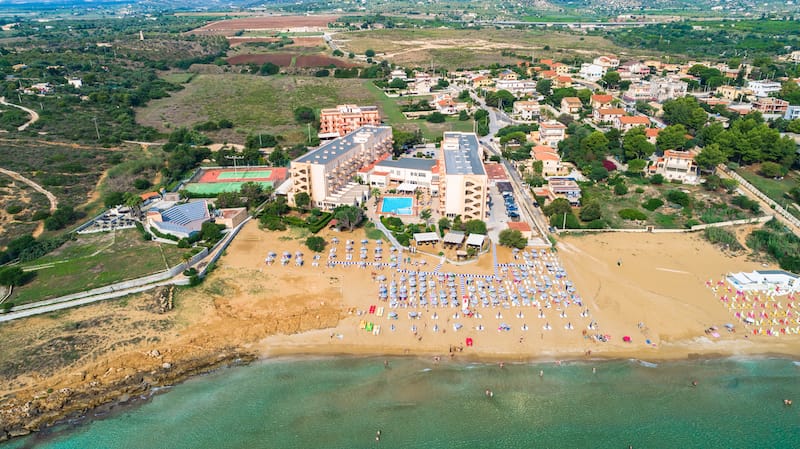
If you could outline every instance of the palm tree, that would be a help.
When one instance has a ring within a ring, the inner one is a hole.
[[[430,223],[429,222],[432,216],[432,212],[431,209],[425,209],[420,212],[420,218],[424,220],[427,227]]]

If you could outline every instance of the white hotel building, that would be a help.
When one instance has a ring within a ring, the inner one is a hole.
[[[440,179],[440,215],[450,218],[460,215],[463,222],[474,219],[484,220],[487,216],[488,178],[483,162],[482,152],[476,133],[445,132],[439,153]]]

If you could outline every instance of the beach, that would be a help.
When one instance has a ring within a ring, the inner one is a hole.
[[[735,322],[730,312],[706,284],[719,281],[724,273],[764,268],[757,262],[724,254],[695,234],[611,234],[561,237],[555,254],[544,253],[560,263],[567,276],[557,284],[555,273],[549,271],[554,293],[569,279],[576,295],[566,307],[553,301],[549,309],[539,300],[547,318],[539,318],[536,306],[470,307],[468,318],[461,307],[396,307],[380,300],[378,276],[386,276],[385,284],[417,272],[452,274],[460,302],[462,289],[477,287],[478,277],[467,283],[467,274],[491,277],[496,274],[491,251],[474,263],[442,264],[439,255],[402,253],[411,260],[398,267],[326,266],[331,246],[337,246],[338,260],[344,262],[346,241],[352,240],[357,261],[364,232],[321,232],[328,242],[337,237],[339,245],[328,244],[316,267],[302,235],[291,232],[265,232],[252,221],[243,229],[201,286],[175,291],[175,309],[164,312],[156,309],[153,292],[2,325],[8,348],[1,360],[2,385],[0,411],[6,437],[43,427],[63,417],[83,413],[95,407],[224,366],[286,355],[418,356],[427,360],[503,362],[614,359],[658,360],[770,354],[800,354],[800,336],[751,336],[737,323],[736,333],[724,331],[723,324]],[[497,263],[522,265],[509,248],[497,247]],[[525,283],[514,283],[512,266],[501,282],[484,278],[485,283],[508,289]],[[292,255],[289,264],[264,264],[268,252]],[[449,276],[440,283],[438,275],[429,274],[427,280],[448,291]],[[365,245],[371,261],[378,245],[370,240]],[[383,262],[390,263],[391,250],[385,241]],[[718,339],[704,332],[713,326],[720,329]],[[304,266],[295,264],[297,251],[303,254]],[[374,324],[372,333],[361,327],[361,322]],[[594,335],[609,336],[606,342],[594,340]],[[390,311],[398,313],[396,321],[387,318]],[[477,298],[488,287],[476,289]],[[422,316],[410,319],[412,310]],[[586,329],[594,321],[597,329]],[[377,336],[374,325],[382,326]],[[503,323],[509,330],[497,330]]]

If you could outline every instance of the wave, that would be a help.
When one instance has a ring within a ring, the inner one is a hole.
[[[631,359],[629,360],[640,365],[644,367],[653,368],[657,368],[658,364],[657,363],[653,363],[637,359]]]

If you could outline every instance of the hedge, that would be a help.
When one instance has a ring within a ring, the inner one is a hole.
[[[151,226],[150,231],[157,237],[174,241],[178,242],[180,239],[179,237],[169,234],[165,234],[158,231],[155,227]]]

